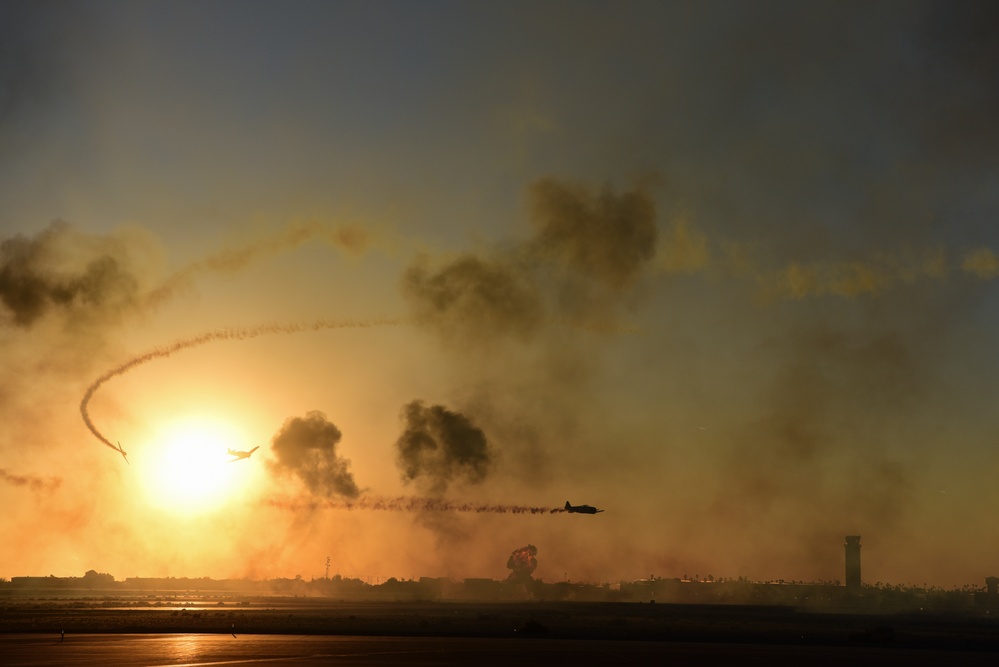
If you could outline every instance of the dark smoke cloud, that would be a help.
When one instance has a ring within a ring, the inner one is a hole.
[[[471,255],[466,255],[446,264],[434,272],[429,268],[427,259],[423,256],[405,272],[403,279],[403,293],[410,300],[414,319],[418,324],[438,329],[447,339],[501,336],[512,335],[525,340],[535,333],[541,325],[544,311],[540,296],[530,277],[501,260],[487,260]]]
[[[123,240],[107,237],[96,237],[77,232],[67,223],[57,220],[33,238],[17,235],[0,242],[0,300],[16,326],[28,327],[51,311],[58,310],[76,314],[87,313],[112,316],[135,306],[140,282],[131,267],[129,249]]]
[[[319,411],[311,411],[304,417],[296,417],[286,420],[279,432],[273,438],[271,448],[276,457],[277,462],[269,462],[269,466],[274,472],[298,476],[314,494],[326,497],[341,496],[356,498],[361,494],[349,469],[351,462],[338,455],[337,446],[342,437],[340,430]]]
[[[511,571],[507,578],[507,581],[518,582],[528,582],[532,580],[531,576],[538,564],[537,557],[538,550],[536,546],[529,544],[513,551],[509,557],[506,566]]]
[[[48,493],[57,490],[62,483],[62,479],[57,477],[48,477],[44,478],[33,475],[18,475],[10,473],[3,469],[0,469],[0,479],[14,486],[26,486],[35,492],[44,492]]]
[[[465,416],[438,405],[427,407],[420,401],[413,401],[403,408],[402,416],[405,422],[405,430],[396,443],[398,465],[405,483],[415,482],[429,493],[439,495],[446,491],[450,483],[455,480],[463,480],[473,483],[478,483],[484,480],[492,464],[492,455],[483,432]]]
[[[655,207],[651,198],[640,188],[618,194],[608,186],[598,190],[545,178],[530,187],[531,215],[536,234],[507,252],[496,252],[488,257],[467,254],[433,269],[427,257],[419,257],[404,274],[401,285],[415,321],[441,335],[449,344],[458,340],[474,346],[508,336],[527,341],[539,331],[551,313],[586,328],[607,328],[619,303],[637,282],[656,253],[657,235]]]
[[[616,194],[609,186],[595,192],[582,186],[565,184],[548,177],[531,185],[532,219],[536,227],[535,246],[546,259],[563,265],[580,277],[598,280],[615,289],[621,289],[634,283],[643,267],[655,256],[657,236],[655,205],[649,196],[640,190]]]
[[[610,186],[594,187],[547,178],[534,182],[528,190],[532,233],[528,238],[487,251],[435,263],[425,256],[417,258],[402,277],[401,289],[413,321],[439,337],[450,353],[460,360],[465,406],[474,399],[476,416],[490,420],[490,433],[510,433],[502,444],[512,452],[511,461],[540,462],[538,440],[545,436],[571,437],[592,370],[599,362],[600,336],[587,336],[619,331],[617,320],[641,295],[642,278],[657,254],[656,208],[651,197],[640,187],[619,191]],[[671,271],[690,270],[707,262],[707,240],[678,226],[671,240],[678,248],[667,259]],[[406,480],[423,474],[420,439],[402,439],[400,462]],[[430,487],[439,491],[447,485],[449,458],[434,464],[439,468]],[[499,386],[507,389],[502,410],[496,406]],[[544,466],[536,465],[523,477],[545,475]],[[510,429],[521,432],[532,437],[517,439]],[[520,343],[519,347],[496,348],[507,342]],[[490,387],[479,391],[476,382]]]

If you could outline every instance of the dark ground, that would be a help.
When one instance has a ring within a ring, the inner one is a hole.
[[[926,664],[960,667],[995,666],[996,654],[983,652],[906,649],[890,646],[838,646],[640,641],[527,638],[409,637],[367,637],[324,635],[145,634],[91,634],[67,636],[64,641],[45,634],[0,634],[0,664],[12,667],[204,667],[221,665],[318,667],[333,664],[343,667],[433,666],[522,667],[551,667],[555,665],[697,665],[745,665],[831,667],[909,667]]]
[[[797,646],[879,647],[947,652],[985,652],[999,654],[999,616],[980,610],[950,613],[928,612],[888,614],[822,613],[770,606],[652,604],[648,603],[526,602],[471,603],[441,602],[341,602],[323,598],[259,598],[250,600],[178,597],[167,600],[67,599],[9,599],[0,601],[0,633],[38,633],[58,637],[64,630],[67,636],[91,633],[187,633],[235,635],[329,635],[383,637],[525,638],[553,640],[591,640]]]

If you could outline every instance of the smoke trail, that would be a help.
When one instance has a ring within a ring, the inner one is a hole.
[[[999,275],[999,260],[991,249],[982,247],[972,251],[968,252],[962,262],[961,267],[965,272],[982,279],[991,279]]]
[[[58,488],[62,482],[62,478],[54,477],[43,478],[33,475],[18,475],[7,472],[5,469],[0,469],[0,480],[2,480],[16,486],[28,486],[32,491],[39,492],[51,492]]]
[[[154,306],[171,299],[176,291],[187,284],[199,273],[232,273],[243,269],[259,259],[272,256],[282,251],[296,248],[308,241],[316,239],[323,240],[347,253],[361,254],[369,243],[369,234],[362,228],[352,225],[342,225],[335,228],[328,227],[316,221],[300,222],[296,221],[287,224],[284,228],[268,236],[236,248],[226,248],[187,265],[173,274],[161,285],[144,296],[146,305]]]
[[[552,508],[520,505],[496,504],[462,503],[439,498],[432,498],[405,496],[390,498],[375,496],[366,496],[355,500],[293,500],[278,498],[271,498],[264,501],[266,505],[288,510],[316,510],[320,509],[389,511],[400,512],[430,512],[453,513],[529,514],[536,515],[561,513],[565,512],[564,508]]]
[[[88,405],[95,392],[106,382],[152,360],[168,357],[180,351],[217,341],[243,340],[271,334],[288,334],[329,329],[352,328],[367,328],[377,326],[393,326],[403,323],[401,319],[376,319],[360,321],[319,319],[308,323],[275,324],[229,329],[218,329],[160,347],[135,357],[117,366],[95,380],[87,389],[80,403],[80,411],[84,422],[93,435],[108,447],[118,452],[119,448],[99,431],[89,416]]]

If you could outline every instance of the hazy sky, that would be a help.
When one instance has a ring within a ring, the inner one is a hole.
[[[360,577],[504,577],[510,551],[529,543],[538,547],[536,577],[603,582],[657,575],[843,580],[843,536],[861,534],[865,581],[964,586],[998,573],[999,375],[999,6],[991,2],[4,2],[0,2],[0,415],[1,576],[60,575],[270,577],[323,575],[327,555],[335,572]],[[607,509],[597,516],[338,509],[348,500],[365,505],[400,497],[451,504],[559,507],[567,500]],[[128,451],[128,463],[87,428],[79,410],[83,399],[97,433]],[[252,458],[229,464],[224,450],[258,446]]]

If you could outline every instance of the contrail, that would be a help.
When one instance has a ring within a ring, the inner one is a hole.
[[[96,391],[106,382],[154,359],[165,358],[183,350],[218,341],[243,340],[271,334],[288,334],[329,329],[354,328],[366,328],[378,326],[393,326],[403,323],[402,319],[338,320],[319,319],[308,323],[273,324],[215,330],[159,347],[137,356],[113,368],[95,380],[87,389],[80,403],[80,411],[84,422],[93,435],[108,447],[119,453],[120,449],[99,431],[89,416],[88,405]]]
[[[564,508],[553,508],[519,505],[466,503],[437,498],[402,496],[391,498],[372,496],[351,500],[294,500],[275,498],[265,499],[264,504],[274,507],[291,510],[315,510],[319,509],[391,511],[400,512],[446,512],[469,513],[518,514],[550,514],[566,512]]]

